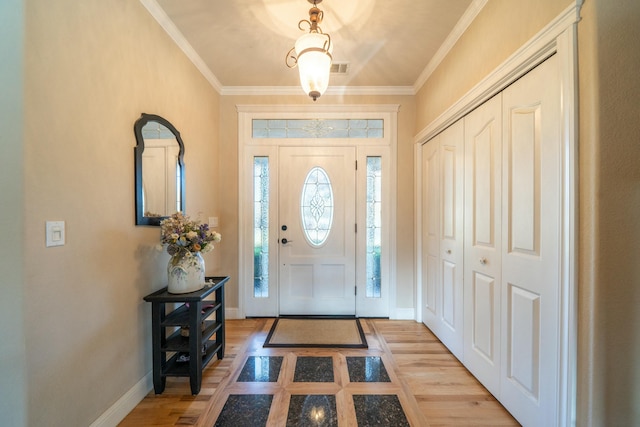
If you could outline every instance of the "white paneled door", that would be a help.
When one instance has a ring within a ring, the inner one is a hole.
[[[464,253],[463,228],[464,150],[464,131],[462,119],[443,132],[440,137],[440,201],[439,205],[440,213],[440,255],[441,297],[439,302],[441,330],[438,337],[458,358],[462,360],[463,346],[463,320],[464,316],[463,291],[463,267]]]
[[[560,300],[561,210],[561,133],[560,88],[557,56],[553,56],[503,91],[502,250],[502,349],[501,402],[527,426],[551,426],[557,424],[559,361]]]
[[[439,312],[437,302],[440,285],[439,263],[440,243],[440,212],[439,208],[440,190],[439,184],[440,180],[439,167],[439,146],[440,134],[422,147],[422,234],[421,238],[422,254],[422,315],[423,323],[435,333],[439,330]]]
[[[464,365],[497,397],[500,389],[500,354],[501,266],[501,211],[502,115],[501,94],[498,94],[469,114],[464,118],[465,136],[465,279],[464,291],[465,317],[464,342]]]
[[[355,305],[356,265],[355,258],[356,236],[355,232],[356,214],[356,172],[355,167],[356,147],[280,147],[279,152],[279,289],[280,315],[355,315]]]
[[[458,121],[423,147],[423,221],[423,238],[425,274],[423,282],[423,321],[458,358],[462,360],[464,307],[463,300],[463,229],[464,149],[463,122]]]

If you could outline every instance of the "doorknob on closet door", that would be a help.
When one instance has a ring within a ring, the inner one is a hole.
[[[446,250],[447,255],[448,254],[451,254],[452,253],[451,249],[450,249]]]
[[[487,264],[487,259],[485,257],[481,257],[479,260],[480,264],[485,265]]]

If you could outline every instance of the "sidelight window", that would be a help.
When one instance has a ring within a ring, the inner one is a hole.
[[[253,210],[254,224],[254,291],[254,297],[259,298],[267,298],[269,295],[269,179],[270,181],[269,161],[269,157],[254,157],[253,174],[254,186],[254,206]]]
[[[382,230],[382,169],[381,165],[382,161],[382,157],[367,157],[366,213],[366,276],[367,280],[366,285],[366,297],[371,298],[381,298],[381,262]]]

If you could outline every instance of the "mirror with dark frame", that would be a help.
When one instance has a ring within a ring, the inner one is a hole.
[[[184,146],[183,142],[178,131],[170,122],[158,115],[142,113],[141,117],[134,123],[134,131],[137,143],[135,150],[135,191],[136,225],[148,225],[159,226],[161,221],[178,211],[185,213],[185,204]]]

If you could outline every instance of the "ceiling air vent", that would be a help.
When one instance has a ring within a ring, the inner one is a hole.
[[[333,62],[331,66],[330,72],[333,74],[346,74],[348,71],[349,67],[349,63],[337,63]]]

